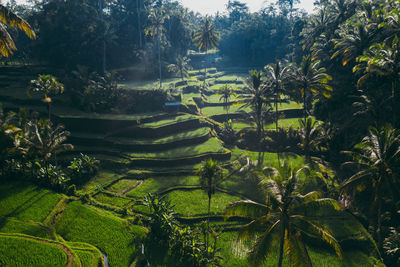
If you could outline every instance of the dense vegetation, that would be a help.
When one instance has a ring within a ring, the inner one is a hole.
[[[400,194],[400,39],[399,34],[400,2],[396,0],[321,0],[315,2],[315,13],[307,14],[295,8],[296,1],[279,0],[253,13],[240,1],[227,1],[226,12],[204,17],[171,0],[104,1],[82,0],[33,1],[28,5],[0,4],[0,100],[3,104],[0,113],[0,265],[59,266],[100,266],[107,261],[112,266],[394,266],[400,265]]]

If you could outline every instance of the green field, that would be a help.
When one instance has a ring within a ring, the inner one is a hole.
[[[67,255],[62,249],[56,246],[25,238],[18,236],[4,236],[0,234],[0,266],[24,266],[41,267],[45,266],[64,267],[67,262]]]
[[[158,152],[152,153],[154,152],[142,153],[133,153],[129,155],[133,158],[152,158],[161,159],[176,158],[189,157],[209,153],[226,153],[227,151],[219,140],[215,138],[211,138],[202,144],[180,148],[173,149],[162,152]]]
[[[136,248],[135,243],[135,239],[143,235],[144,233],[141,227],[132,227],[133,231],[126,226],[123,220],[108,214],[100,212],[84,205],[77,201],[73,201],[68,205],[61,219],[56,227],[57,232],[69,241],[89,243],[97,247],[107,255],[111,266],[128,266],[134,260]]]

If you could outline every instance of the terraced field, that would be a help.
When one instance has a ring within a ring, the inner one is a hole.
[[[158,193],[172,202],[180,220],[192,224],[206,220],[208,197],[201,189],[196,171],[203,160],[210,157],[216,159],[227,168],[224,180],[217,186],[211,207],[213,225],[218,226],[221,232],[218,242],[224,266],[247,266],[245,257],[251,243],[236,243],[237,229],[241,222],[224,220],[222,214],[227,204],[240,199],[263,200],[257,189],[257,183],[239,174],[229,176],[231,165],[236,159],[246,156],[255,161],[262,159],[268,166],[277,166],[280,159],[287,159],[294,165],[304,165],[303,156],[286,153],[260,153],[227,146],[218,138],[205,116],[211,116],[221,122],[226,120],[226,112],[216,92],[223,84],[231,84],[237,87],[243,86],[243,74],[232,74],[210,68],[209,77],[210,92],[199,114],[176,113],[172,114],[161,112],[134,115],[90,114],[60,106],[54,109],[55,120],[64,124],[72,132],[69,141],[75,145],[75,150],[60,156],[59,161],[80,153],[91,154],[102,161],[102,168],[97,176],[78,189],[76,196],[66,196],[20,182],[0,183],[0,266],[15,262],[22,266],[67,266],[72,261],[71,266],[101,266],[105,263],[101,252],[106,255],[110,266],[135,266],[135,262],[141,251],[141,242],[149,230],[140,225],[141,217],[149,212],[141,203],[147,193]],[[346,265],[332,253],[315,246],[309,248],[315,266],[354,266],[373,266],[375,259],[360,251],[345,252]],[[367,241],[361,227],[348,227],[357,223],[352,216],[338,216],[323,223],[340,236],[351,236],[352,240],[342,240],[359,244]],[[43,112],[43,104],[24,99],[23,93],[14,93],[10,101],[11,89],[7,89],[1,98],[9,106],[13,105],[12,100]],[[229,109],[235,130],[253,126],[248,121],[238,120],[239,105],[233,105],[237,98],[232,98]],[[141,83],[125,83],[125,87],[145,90],[154,88],[154,81]],[[203,70],[193,70],[188,85],[199,85],[203,76]],[[297,117],[287,117],[279,121],[282,127],[298,127]],[[279,104],[279,111],[302,109],[299,104],[292,102]],[[195,103],[194,98],[201,98],[199,93],[184,94],[182,100],[184,104]],[[267,266],[277,266],[278,253],[271,253]],[[166,80],[164,88],[183,88],[175,85],[179,79]],[[29,253],[12,249],[24,245]],[[274,129],[275,124],[268,124],[266,129]],[[285,258],[284,266],[290,266]],[[349,255],[356,255],[356,260]]]

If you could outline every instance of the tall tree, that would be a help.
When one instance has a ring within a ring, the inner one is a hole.
[[[165,11],[161,8],[157,8],[151,9],[151,10],[148,18],[150,22],[150,26],[146,29],[146,35],[150,35],[151,36],[156,40],[156,42],[158,53],[159,72],[160,88],[162,87],[162,75],[161,54],[161,43],[164,37],[165,28],[164,27],[164,22],[167,17],[168,19],[168,17],[165,13]]]
[[[210,158],[202,163],[202,164],[198,171],[198,175],[200,176],[200,182],[203,189],[208,195],[208,210],[207,229],[206,246],[208,249],[209,241],[209,234],[210,230],[209,225],[210,217],[211,201],[212,195],[214,195],[216,191],[216,187],[218,183],[222,180],[223,176],[222,169],[218,163]]]
[[[7,57],[11,54],[17,49],[13,40],[11,36],[7,31],[7,27],[15,28],[19,29],[25,33],[29,38],[33,39],[37,38],[36,37],[35,33],[29,24],[22,18],[6,7],[0,3],[0,53],[3,57]]]
[[[245,86],[243,89],[243,93],[241,96],[242,100],[241,101],[245,104],[240,108],[243,109],[249,107],[252,109],[251,116],[256,124],[257,128],[257,136],[259,139],[263,137],[264,131],[264,124],[265,116],[268,111],[267,110],[268,102],[265,93],[265,87],[263,83],[262,77],[262,73],[255,70],[249,72],[250,76],[245,80]]]
[[[235,96],[235,94],[231,86],[227,84],[224,84],[218,91],[218,95],[220,96],[219,101],[221,101],[222,100],[224,104],[224,108],[226,111],[228,115],[229,112],[230,104],[229,102],[231,98]]]
[[[371,188],[373,193],[371,213],[369,217],[372,221],[372,225],[376,227],[376,232],[379,248],[382,244],[382,216],[384,199],[391,195],[393,200],[398,194],[398,183],[395,178],[395,174],[394,169],[400,156],[400,134],[398,130],[394,129],[390,126],[386,126],[379,129],[371,127],[367,136],[358,144],[354,148],[353,152],[346,152],[354,159],[343,164],[343,166],[351,166],[357,171],[345,181],[342,186],[343,190],[347,192],[362,190],[366,188]]]
[[[207,17],[204,18],[203,23],[200,27],[200,28],[194,35],[193,41],[197,44],[199,51],[204,50],[206,54],[205,61],[204,84],[205,85],[206,84],[207,74],[207,70],[208,50],[212,48],[215,50],[219,43],[220,35],[217,31],[217,30],[211,18],[207,16]]]
[[[265,168],[263,172],[259,172],[259,176],[261,180],[260,185],[266,194],[266,203],[260,203],[249,200],[243,200],[235,202],[228,206],[226,212],[227,217],[237,216],[250,219],[250,223],[244,225],[239,233],[239,239],[248,239],[262,229],[262,233],[257,239],[248,256],[248,261],[251,266],[259,266],[268,259],[268,255],[273,249],[274,240],[279,240],[279,254],[278,267],[282,267],[284,252],[289,255],[289,259],[292,266],[313,266],[306,247],[303,240],[303,236],[316,237],[333,247],[337,255],[342,259],[342,252],[339,243],[328,229],[318,223],[315,217],[308,216],[306,210],[310,211],[318,207],[327,210],[336,211],[340,210],[340,206],[335,200],[331,199],[321,198],[322,193],[314,191],[302,196],[298,191],[298,184],[299,174],[306,169],[302,168],[298,169],[289,167],[285,162],[282,166],[277,169],[273,168]]]
[[[193,69],[192,68],[189,64],[190,60],[188,57],[184,57],[180,55],[176,58],[176,63],[174,64],[170,64],[168,67],[169,71],[173,72],[177,74],[181,77],[182,81],[184,81],[184,77],[188,78],[189,76],[189,70]]]
[[[274,98],[275,110],[275,114],[276,130],[278,130],[278,123],[279,119],[278,112],[278,103],[280,99],[280,96],[285,92],[284,83],[287,76],[287,74],[289,70],[289,66],[286,66],[282,68],[281,64],[279,60],[278,59],[274,65],[268,65],[264,68],[266,73],[268,86],[270,87]]]
[[[302,61],[301,66],[291,73],[291,79],[294,87],[292,89],[300,90],[302,100],[303,104],[304,119],[310,115],[310,111],[312,107],[312,103],[315,97],[321,97],[330,98],[333,88],[327,83],[332,79],[330,75],[326,74],[326,68],[319,67],[320,61],[313,61],[310,56],[305,56]]]

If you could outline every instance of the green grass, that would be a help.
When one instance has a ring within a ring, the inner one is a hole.
[[[285,128],[293,127],[294,128],[300,128],[299,119],[297,118],[294,118],[290,119],[280,119],[278,122],[278,127]],[[265,126],[265,130],[275,130],[276,126],[275,123],[271,123]]]
[[[279,157],[281,162],[281,163],[285,160],[289,160],[293,167],[294,166],[301,166],[304,164],[304,160],[301,156],[291,153],[279,153]],[[254,152],[240,149],[236,147],[232,150],[232,159],[235,159],[240,157],[244,155],[248,156],[250,159],[254,161],[259,159],[259,152]],[[277,167],[279,166],[278,161],[278,154],[274,153],[264,152],[265,153],[261,153],[261,157],[263,157],[263,161],[265,165],[270,166]]]
[[[111,186],[107,188],[107,190],[111,191],[120,195],[123,195],[128,192],[140,185],[143,182],[139,180],[121,179],[123,180],[120,180],[116,183],[112,184]]]
[[[206,107],[201,110],[202,114],[206,115],[207,116],[218,115],[225,114],[227,113],[223,106],[218,106],[216,107]],[[241,105],[232,105],[229,110],[229,113],[235,113],[243,111],[249,112],[252,110],[249,107],[241,109]]]
[[[14,218],[0,218],[0,232],[3,233],[21,233],[27,235],[38,237],[47,238],[51,237],[50,236],[49,232],[43,227],[34,223],[21,221]]]
[[[170,125],[180,122],[181,122],[198,118],[199,117],[191,114],[183,114],[185,115],[180,115],[172,117],[168,119],[158,121],[149,123],[141,124],[140,127],[149,128],[155,128]]]
[[[54,245],[52,245],[33,240],[15,236],[16,237],[10,237],[0,236],[0,266],[28,266],[32,267],[36,266],[40,267],[45,266],[64,267],[67,261],[67,256],[65,252],[60,248]]]
[[[101,203],[112,205],[121,208],[123,208],[129,205],[132,201],[132,200],[114,196],[111,196],[107,194],[103,193],[99,193],[94,196],[94,199]]]
[[[143,234],[142,228],[138,227],[134,227],[134,231],[128,229],[121,219],[107,214],[100,214],[98,211],[85,206],[78,201],[74,201],[68,205],[61,219],[56,227],[57,232],[67,240],[77,242],[87,242],[97,247],[101,250],[105,252],[109,260],[110,266],[128,266],[134,260],[135,254],[134,238]]]
[[[178,133],[165,137],[157,139],[140,139],[126,140],[122,141],[125,143],[134,144],[165,144],[170,143],[176,141],[185,140],[193,138],[200,137],[204,136],[210,133],[210,128],[206,127],[202,127],[197,129]],[[112,139],[117,142],[118,142],[118,139]]]
[[[255,127],[255,124],[253,123],[242,122],[237,121],[233,121],[232,124],[232,126],[233,130],[238,131],[239,131],[245,128],[250,127]]]
[[[13,217],[23,220],[31,220],[36,222],[40,222],[44,220],[51,210],[61,197],[61,195],[45,189],[41,189],[36,186],[30,185],[26,185],[26,183],[18,182],[5,182],[0,185],[0,216]]]
[[[87,183],[83,186],[82,190],[88,192],[99,191],[113,182],[120,179],[123,175],[118,174],[111,172],[105,171],[101,171]]]
[[[167,199],[171,201],[172,205],[174,205],[174,211],[182,215],[191,216],[201,214],[207,214],[208,206],[208,198],[207,194],[203,190],[199,190],[183,191],[177,190],[167,194]],[[231,202],[241,199],[238,197],[219,192],[216,192],[211,199],[211,213],[215,214],[218,213],[222,213],[226,206]]]
[[[134,197],[143,197],[147,195],[147,193],[155,193],[160,192],[168,188],[179,185],[199,185],[199,178],[196,176],[183,176],[179,177],[157,177],[151,178],[144,180],[142,184],[126,194],[127,196]]]
[[[96,267],[101,266],[102,259],[102,255],[100,251],[95,247],[91,245],[86,243],[72,242],[68,242],[68,247],[72,249],[75,255],[78,256],[81,262],[83,267]]]
[[[165,159],[176,158],[189,157],[209,153],[218,153],[216,152],[223,153],[228,151],[222,146],[222,142],[215,138],[212,138],[201,144],[180,148],[173,149],[161,152],[143,153],[132,153],[130,156],[134,158],[154,158]]]

